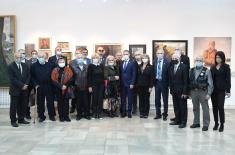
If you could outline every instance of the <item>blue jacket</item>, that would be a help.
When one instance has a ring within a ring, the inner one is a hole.
[[[162,75],[162,82],[164,82],[165,86],[168,87],[169,85],[169,77],[170,73],[169,75],[170,67],[170,63],[167,59],[163,59],[162,72],[161,77]],[[158,61],[159,60],[155,59],[153,64],[154,68],[154,78],[156,81],[157,69]]]
[[[124,61],[122,62],[120,66],[121,74],[121,81],[122,85],[127,87],[131,85],[134,85],[136,81],[137,70],[136,63],[132,60],[130,59],[128,62],[128,63],[125,69],[123,68],[124,62]]]

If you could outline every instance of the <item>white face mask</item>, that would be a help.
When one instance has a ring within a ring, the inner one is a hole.
[[[61,56],[62,52],[61,51],[57,51],[56,54],[56,55]]]
[[[61,68],[65,67],[65,62],[61,63],[58,63],[58,66]]]
[[[129,55],[124,55],[123,58],[124,61],[127,61],[129,59]]]
[[[109,67],[110,66],[114,66],[114,62],[108,62]]]
[[[138,63],[137,64],[139,65],[143,62],[140,60],[136,62]]]
[[[92,63],[93,61],[93,64],[97,65],[99,63],[99,59],[93,59]]]
[[[143,60],[142,58],[143,63],[148,63],[148,59],[144,58]]]

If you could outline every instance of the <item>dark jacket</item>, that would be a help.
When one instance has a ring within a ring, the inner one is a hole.
[[[29,85],[30,79],[30,72],[28,67],[25,63],[21,63],[22,70],[22,74],[21,74],[19,69],[16,63],[14,62],[13,62],[8,66],[8,70],[10,82],[10,87],[9,94],[13,96],[20,96],[21,92],[23,91],[22,89],[25,84],[28,85]],[[23,92],[26,92],[27,94],[27,90]]]
[[[219,70],[216,69],[216,66],[212,66],[211,68],[211,72],[214,86],[214,91],[218,90],[227,91],[225,92],[230,93],[231,85],[231,75],[230,66],[227,64],[225,64],[221,66]]]
[[[93,87],[91,86],[97,85],[104,84],[104,69],[102,64],[101,64],[97,66],[93,64],[90,64],[88,67],[88,87]]]
[[[57,67],[57,60],[58,60],[56,55],[53,56],[51,56],[48,61],[48,62],[52,67],[53,68]],[[66,60],[65,61],[67,67],[67,57],[63,56],[60,57],[62,57]]]
[[[141,65],[139,65],[138,68],[137,78],[136,87],[138,87],[142,86],[151,88],[153,87],[154,75],[154,70],[152,65],[148,64],[145,68],[146,69],[142,70],[143,64]]]
[[[130,85],[134,85],[136,81],[137,70],[135,61],[134,61],[130,59],[128,62],[127,66],[124,70],[123,64],[124,66],[124,62],[122,62],[120,66],[121,74],[121,84],[124,86],[129,87]]]
[[[167,87],[169,86],[169,77],[170,73],[169,75],[170,67],[170,62],[166,59],[164,57],[163,61],[162,70],[162,75],[161,73],[162,77],[162,80],[161,80],[166,88]],[[155,59],[154,64],[153,62],[154,74],[154,80],[156,80],[157,71],[158,59]]]
[[[171,94],[174,93],[187,95],[188,93],[188,86],[189,72],[186,65],[185,65],[181,63],[180,63],[176,72],[175,74],[174,71],[174,66],[175,65],[171,66],[170,71],[170,80],[169,78],[170,90]]]

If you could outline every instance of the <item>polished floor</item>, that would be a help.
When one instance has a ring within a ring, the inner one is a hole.
[[[189,109],[189,116],[187,128],[183,129],[180,129],[176,126],[169,126],[169,120],[165,122],[161,120],[153,120],[154,114],[152,110],[149,119],[141,119],[135,115],[132,119],[124,118],[105,118],[102,120],[92,120],[88,121],[83,119],[79,121],[74,120],[74,115],[71,116],[73,120],[69,123],[62,123],[57,120],[55,123],[48,120],[46,122],[27,125],[22,125],[18,128],[11,127],[9,123],[8,109],[0,109],[0,154],[3,155],[59,155],[159,155],[178,155],[222,155],[235,155],[235,110],[230,109],[226,110],[226,119],[225,130],[222,134],[217,131],[212,131],[213,125],[213,118],[208,132],[202,132],[201,129],[190,129],[189,126],[192,122],[192,109]],[[170,117],[173,117],[173,111],[170,109]]]

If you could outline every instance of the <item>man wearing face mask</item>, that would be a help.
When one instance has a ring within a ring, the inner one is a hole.
[[[58,98],[58,108],[59,118],[61,122],[65,122],[63,121],[69,122],[71,121],[69,117],[69,100],[71,96],[70,95],[70,87],[73,81],[73,73],[71,69],[67,66],[65,65],[65,61],[62,57],[58,59],[58,67],[54,68],[51,75],[52,82],[55,87],[56,87],[55,91]]]
[[[181,63],[180,62],[180,55],[177,54],[173,54],[172,57],[172,62],[173,64],[170,69],[169,83],[170,87],[170,93],[172,94],[173,102],[175,117],[175,121],[170,123],[170,125],[179,125],[179,128],[185,128],[187,123],[187,109],[188,81],[188,77],[189,73],[187,69],[187,66]]]
[[[136,87],[134,87],[133,92],[133,112],[131,113],[136,114],[137,112],[137,103],[139,96],[138,92]],[[134,55],[134,59],[136,63],[136,69],[138,70],[142,64],[141,52],[137,51],[136,51]],[[138,81],[138,76],[136,76],[136,81]]]
[[[84,60],[84,64],[87,65],[91,64],[91,59],[86,56],[88,56],[88,52],[87,48],[81,48],[82,56]]]
[[[155,99],[156,117],[153,119],[161,119],[161,118],[163,114],[163,120],[165,121],[167,120],[168,112],[168,100],[169,88],[168,90],[169,84],[169,73],[170,63],[164,56],[164,51],[161,49],[157,49],[156,54],[157,57],[153,64],[154,65],[155,85]],[[162,115],[161,111],[161,97],[162,95],[163,99],[164,111]]]
[[[122,108],[121,113],[122,111],[121,117],[123,118],[127,116],[127,112],[128,114],[128,118],[132,118],[132,114],[133,96],[133,91],[136,80],[137,71],[136,64],[133,60],[130,59],[130,54],[128,50],[124,50],[123,53],[123,61],[120,67],[121,73],[121,106]],[[128,111],[126,108],[126,98],[128,98]]]
[[[55,111],[54,106],[52,85],[51,74],[53,68],[52,67],[47,61],[46,63],[46,57],[45,53],[42,52],[38,54],[38,61],[31,66],[31,74],[33,86],[37,89],[37,101],[38,107],[37,105],[38,110],[39,122],[43,122],[46,118],[45,114],[44,116],[45,108],[45,100],[46,98],[46,102],[48,111],[49,118],[51,121],[55,121]]]
[[[189,79],[190,77],[190,84],[191,96],[193,104],[194,119],[193,124],[189,127],[192,128],[199,128],[200,126],[200,104],[201,104],[203,112],[203,126],[202,131],[207,131],[209,126],[210,121],[210,117],[209,110],[208,101],[213,91],[213,82],[210,70],[203,66],[203,58],[201,57],[197,57],[195,60],[195,67],[190,70]]]
[[[17,121],[16,114],[18,115],[18,123],[21,124],[29,124],[29,122],[25,121],[24,116],[25,118],[25,113],[27,105],[28,89],[29,84],[30,80],[30,72],[28,66],[24,63],[21,62],[21,53],[19,52],[15,53],[14,54],[15,61],[11,63],[8,67],[9,78],[10,80],[10,87],[9,91],[10,97],[10,113],[11,125],[14,127],[18,127]]]
[[[51,64],[53,68],[57,67],[57,63],[58,59],[62,57],[63,58],[65,59],[66,66],[67,64],[67,58],[66,57],[62,55],[62,48],[59,46],[58,45],[55,49],[55,55],[50,57],[48,61],[50,64],[50,66]]]
[[[76,50],[76,58],[70,65],[71,69],[73,70],[74,76],[74,89],[77,112],[77,118],[75,119],[79,120],[83,118],[85,118],[88,120],[90,120],[90,105],[88,99],[88,94],[89,94],[88,90],[87,77],[87,73],[88,65],[84,63],[84,59],[82,51],[78,50]]]

